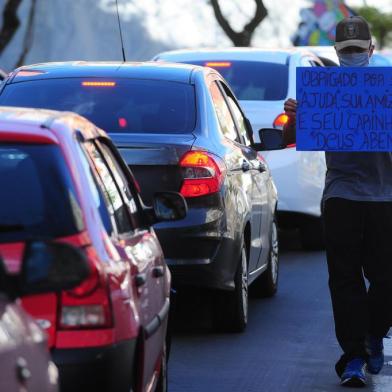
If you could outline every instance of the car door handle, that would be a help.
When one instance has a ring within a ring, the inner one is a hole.
[[[243,160],[241,168],[243,172],[244,171],[245,172],[250,170],[250,163],[248,161],[244,160]]]
[[[158,267],[154,267],[152,273],[154,278],[156,278],[163,277],[164,275],[164,267],[162,266],[156,266]]]
[[[147,280],[146,275],[145,273],[140,273],[136,275],[135,280],[136,286],[139,287],[145,284]]]
[[[266,171],[266,166],[261,162],[259,162],[259,166],[258,169],[260,173],[262,173]]]

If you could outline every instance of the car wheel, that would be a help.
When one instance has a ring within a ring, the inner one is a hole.
[[[167,364],[167,356],[166,343],[165,343],[163,348],[163,352],[161,360],[161,367],[158,381],[157,386],[155,390],[157,392],[167,392],[168,388],[168,382],[167,371],[168,373]]]
[[[279,267],[279,246],[278,233],[276,219],[274,218],[271,228],[270,245],[270,250],[267,269],[263,273],[263,274],[254,281],[250,288],[252,296],[259,297],[271,297],[275,295],[277,291],[278,287]]]
[[[218,330],[225,332],[243,332],[246,327],[248,319],[248,264],[246,248],[245,244],[243,244],[241,250],[240,258],[235,276],[235,287],[234,291],[224,292],[218,292],[216,299],[216,308],[214,313],[215,319],[215,325]]]
[[[308,250],[321,250],[325,248],[324,231],[322,222],[321,218],[311,218],[302,223],[300,230],[301,242],[303,249]]]

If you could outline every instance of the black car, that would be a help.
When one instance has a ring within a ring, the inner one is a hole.
[[[218,72],[210,68],[190,65],[147,63],[96,63],[75,62],[71,63],[49,63],[19,68],[10,75],[3,85],[0,94],[0,106],[19,106],[74,111],[84,116],[109,133],[125,160],[131,167],[140,186],[143,199],[148,203],[152,200],[154,193],[161,190],[179,191],[187,199],[189,210],[187,217],[180,221],[154,225],[172,273],[174,286],[188,285],[214,289],[217,307],[215,312],[217,324],[225,330],[242,331],[247,323],[248,297],[248,285],[252,284],[257,295],[272,295],[277,291],[278,275],[278,243],[275,216],[277,204],[277,192],[264,158],[256,150],[282,148],[281,135],[278,130],[261,131],[262,143],[254,144],[250,125],[228,85]]]

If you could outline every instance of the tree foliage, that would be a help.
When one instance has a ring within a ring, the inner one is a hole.
[[[245,25],[242,31],[238,32],[233,29],[230,24],[226,17],[223,15],[219,1],[220,0],[210,0],[217,21],[222,28],[226,34],[231,40],[235,46],[242,46],[246,47],[251,45],[251,41],[255,30],[268,14],[267,10],[264,5],[262,0],[255,0],[256,6],[255,14],[254,15],[250,22]]]
[[[0,55],[11,40],[16,32],[20,24],[17,14],[18,8],[22,0],[8,0],[4,8],[3,13],[3,24],[2,28],[0,32]]]
[[[382,49],[387,45],[392,42],[392,13],[384,13],[378,10],[376,7],[365,6],[360,8],[356,9],[356,12],[367,20],[371,26],[372,34],[376,37],[377,43],[380,49]]]
[[[21,24],[17,13],[22,0],[8,0],[4,7],[3,14],[3,24],[0,33],[0,55],[11,41]],[[23,64],[27,55],[31,48],[33,41],[33,35],[34,19],[36,8],[37,0],[31,0],[31,6],[28,18],[20,55],[14,66],[17,67]]]

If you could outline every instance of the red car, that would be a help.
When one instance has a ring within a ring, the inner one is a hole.
[[[52,357],[59,369],[61,390],[131,391],[161,391],[166,389],[166,350],[165,341],[169,308],[170,274],[164,262],[162,251],[151,224],[158,221],[182,219],[186,213],[186,205],[181,195],[173,192],[162,192],[154,196],[152,209],[145,207],[140,198],[137,184],[128,168],[106,134],[85,119],[75,114],[50,111],[15,108],[0,108],[0,178],[2,190],[0,194],[0,252],[10,272],[16,271],[19,267],[25,241],[33,239],[50,239],[71,244],[82,250],[89,260],[92,273],[75,289],[55,293],[23,297],[23,306],[48,333]]]

